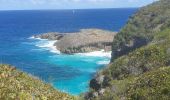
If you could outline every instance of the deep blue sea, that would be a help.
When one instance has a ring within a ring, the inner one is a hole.
[[[100,52],[89,53],[85,54],[81,54],[69,55],[59,54],[52,48],[52,44],[54,41],[43,40],[33,39],[30,38],[32,35],[47,32],[73,32],[78,31],[81,29],[95,28],[113,31],[118,31],[124,26],[128,19],[133,13],[137,11],[137,9],[107,9],[85,10],[53,10],[21,11],[0,11],[0,63],[5,63],[10,64],[15,66],[19,69],[40,78],[40,79],[53,85],[57,89],[75,95],[77,95],[81,93],[86,92],[89,88],[88,84],[90,80],[95,74],[95,73],[109,63],[110,58],[108,55],[100,54]]]

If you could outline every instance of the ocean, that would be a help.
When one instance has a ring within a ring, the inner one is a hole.
[[[94,76],[97,71],[101,69],[109,63],[111,55],[110,56],[111,52],[105,53],[99,51],[88,53],[83,53],[71,55],[61,54],[52,46],[55,41],[51,41],[39,39],[34,39],[30,37],[34,35],[48,32],[62,32],[60,33],[69,32],[76,32],[81,29],[85,29],[94,28],[112,31],[119,31],[125,24],[130,16],[134,14],[137,10],[137,8],[123,8],[121,9],[99,9],[77,10],[32,10],[23,11],[25,10],[17,11],[0,11],[0,63],[9,64],[15,66],[20,70],[37,77],[46,82],[50,84],[55,88],[61,91],[69,93],[73,95],[78,95],[85,92],[89,90],[89,82]]]

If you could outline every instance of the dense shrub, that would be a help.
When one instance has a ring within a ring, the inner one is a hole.
[[[170,96],[170,68],[168,67],[169,68],[165,67],[167,68],[161,68],[158,70],[152,71],[144,74],[138,77],[133,83],[133,84],[130,85],[128,91],[126,92],[127,97],[126,98],[130,100],[169,100]]]
[[[104,72],[106,73],[110,73],[112,79],[122,79],[131,76],[135,75],[139,75],[147,71],[158,68],[162,66],[166,66],[168,62],[169,57],[166,50],[168,50],[160,46],[154,45],[148,45],[150,46],[143,47],[134,51],[135,52],[129,53],[127,56],[123,56],[116,60],[111,64],[107,70],[109,72]]]

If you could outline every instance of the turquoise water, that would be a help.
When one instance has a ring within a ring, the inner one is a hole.
[[[47,64],[56,65],[53,67],[57,66],[61,66],[59,67],[55,67],[57,68],[57,72],[54,68],[49,69],[50,67],[45,71],[47,71],[45,76],[46,78],[43,77],[43,79],[47,79],[45,81],[51,82],[53,86],[65,92],[71,93],[75,95],[76,95],[82,92],[82,91],[86,91],[88,90],[88,86],[89,80],[93,75],[94,77],[94,73],[103,67],[104,65],[109,63],[111,53],[102,53],[102,51],[100,52],[86,53],[82,53],[78,54],[70,55],[61,54],[54,49],[53,50],[52,44],[55,42],[53,41],[44,40],[34,39],[29,39],[31,40],[27,43],[25,43],[25,45],[34,46],[31,48],[36,48],[32,50],[44,53],[48,52],[50,54],[44,54],[44,56],[39,57],[38,55],[39,59],[47,60],[45,61]],[[54,77],[56,74],[57,78]],[[44,71],[43,72],[45,75]],[[53,72],[55,73],[50,73]]]
[[[75,10],[74,15],[71,10],[33,11],[0,11],[0,63],[5,63],[10,64],[16,66],[20,70],[38,77],[44,81],[49,83],[53,85],[56,89],[67,92],[71,94],[76,95],[87,91],[89,87],[88,84],[90,80],[94,77],[95,73],[109,63],[110,58],[108,54],[104,55],[104,54],[100,52],[84,54],[67,55],[61,54],[56,50],[54,48],[52,45],[55,41],[41,40],[28,38],[35,34],[40,34],[40,33],[57,31],[58,32],[74,32],[80,30],[80,29],[95,28],[103,29],[113,31],[118,31],[125,24],[128,19],[137,9],[100,9],[98,10]]]

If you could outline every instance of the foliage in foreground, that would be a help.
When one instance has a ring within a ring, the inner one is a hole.
[[[15,69],[15,68],[8,65],[0,65],[0,100],[75,100],[75,98],[74,97],[69,95],[65,93],[60,92],[54,89],[51,85],[45,84],[43,82],[36,78],[34,78],[26,74]]]

